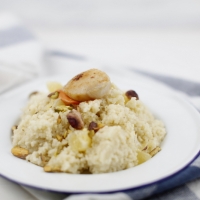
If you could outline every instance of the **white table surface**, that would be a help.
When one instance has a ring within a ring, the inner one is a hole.
[[[198,72],[200,72],[200,29],[120,29],[69,29],[65,28],[61,29],[34,28],[32,29],[35,34],[44,44],[49,49],[56,50],[60,50],[60,51],[82,55],[90,59],[93,59],[101,63],[109,64],[113,66],[120,67],[128,66],[163,74],[184,78],[196,81],[200,81],[200,77]]]

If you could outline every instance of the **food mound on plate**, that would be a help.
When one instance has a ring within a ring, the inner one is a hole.
[[[137,94],[134,90],[122,91],[112,84],[107,74],[97,69],[90,69],[74,77],[64,86],[56,82],[47,83],[51,94],[47,94],[40,92],[33,92],[28,103],[24,109],[19,124],[13,127],[13,147],[11,151],[13,155],[31,162],[44,168],[45,172],[62,172],[78,174],[79,173],[105,173],[118,171],[133,167],[146,161],[155,155],[161,150],[160,146],[166,132],[163,122],[155,118],[142,102]]]

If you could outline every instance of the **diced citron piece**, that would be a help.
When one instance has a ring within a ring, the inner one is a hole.
[[[49,91],[50,92],[54,92],[61,89],[63,86],[58,82],[47,82],[47,84],[46,84]]]
[[[81,152],[84,152],[90,147],[91,143],[91,139],[88,134],[89,133],[87,129],[84,129],[80,131],[76,131],[70,134],[68,139],[69,145],[70,146],[71,146],[73,150]]]
[[[63,105],[64,107],[65,105],[65,103],[60,99],[56,99],[54,102],[54,106],[53,104],[54,107]]]
[[[143,163],[150,159],[151,157],[151,155],[143,151],[139,151],[137,152],[138,154],[137,153],[138,164],[139,164]]]

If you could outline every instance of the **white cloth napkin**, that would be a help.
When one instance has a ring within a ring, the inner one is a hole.
[[[2,13],[0,16],[0,93],[7,90],[12,87],[17,85],[23,82],[34,78],[38,76],[43,74],[43,68],[44,50],[41,44],[20,22],[16,17],[8,13]]]

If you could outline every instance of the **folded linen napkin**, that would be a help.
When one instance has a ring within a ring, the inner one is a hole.
[[[73,72],[87,69],[95,66],[115,75],[124,76],[131,79],[136,78],[147,81],[152,85],[154,84],[158,85],[159,84],[161,88],[164,87],[161,82],[175,89],[180,93],[193,102],[200,111],[200,88],[199,83],[191,82],[174,78],[142,71],[131,68],[123,68],[123,70],[111,66],[101,68],[102,64],[95,62],[88,61],[79,56],[65,53],[66,52],[53,51],[48,54],[48,62],[52,64],[49,66],[48,71],[45,71],[45,66],[43,65],[44,51],[42,46],[30,32],[25,29],[16,18],[8,14],[2,14],[0,17],[0,93],[8,89],[8,88],[12,88],[23,81],[30,80],[38,76],[51,75],[51,74],[67,72],[70,70],[65,67],[68,65],[72,66]],[[159,199],[200,199],[200,158],[197,158],[189,167],[179,173],[168,179],[153,185],[137,189],[130,190],[119,193],[99,195],[97,194],[83,194],[79,195],[59,194],[46,191],[42,191],[30,188],[24,187],[25,191],[20,186],[7,181],[0,177],[0,191],[4,191],[4,193],[1,192],[1,198],[3,194],[4,199],[16,199],[16,197],[22,199],[55,200],[67,199],[71,200],[75,199],[86,200],[92,199],[96,200],[103,199],[107,200],[111,199],[116,200],[145,199],[150,199],[154,200]],[[184,89],[187,87],[179,87],[184,84],[187,86],[190,85],[190,89]],[[19,37],[14,37],[16,33]],[[10,192],[12,187],[12,195]]]
[[[12,87],[17,85],[23,82],[34,78],[38,76],[43,74],[43,67],[44,51],[40,42],[35,38],[31,32],[26,29],[16,17],[8,13],[2,13],[0,16],[0,93],[7,90]]]

